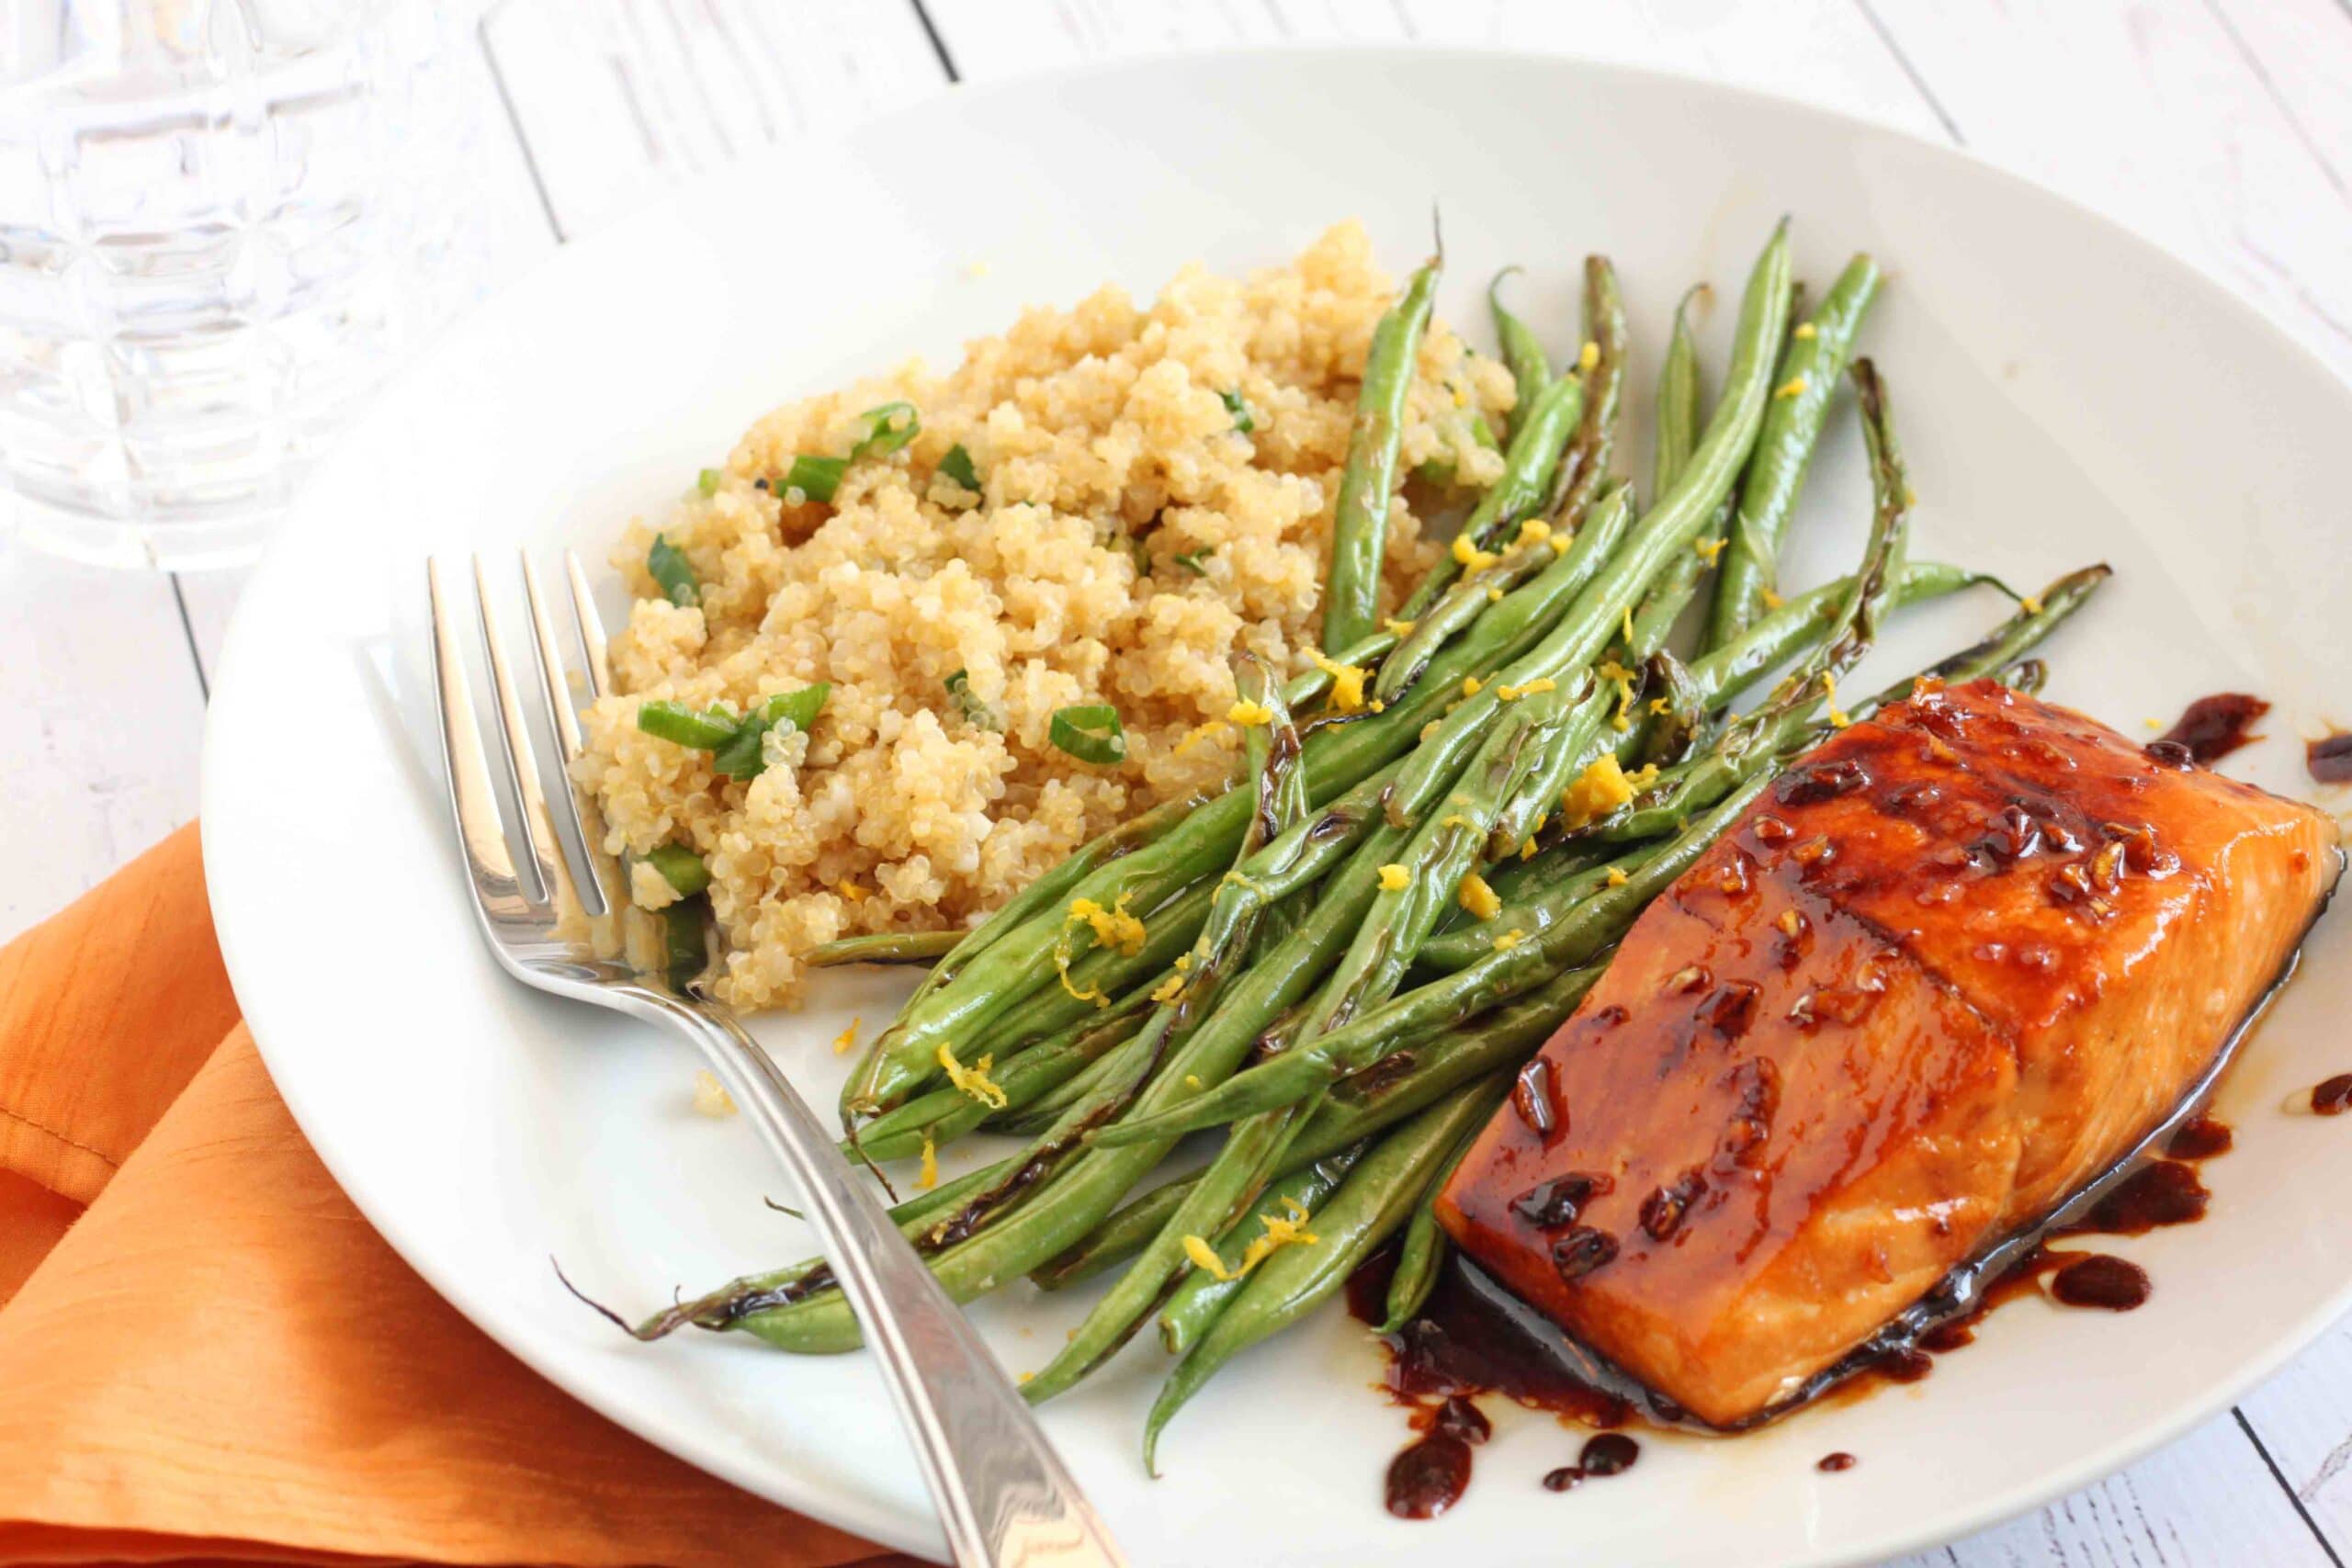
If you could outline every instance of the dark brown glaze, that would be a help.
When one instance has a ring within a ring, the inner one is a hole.
[[[2352,1074],[2343,1074],[2332,1077],[2314,1087],[2310,1093],[2310,1108],[2317,1114],[2331,1116],[2341,1114],[2347,1109],[2352,1109]]]
[[[1390,1515],[1408,1519],[1429,1519],[1440,1516],[1460,1499],[1468,1485],[1472,1470],[1471,1447],[1458,1437],[1435,1431],[1408,1446],[1392,1460],[1385,1481],[1385,1505]]]
[[[2270,710],[2270,703],[2247,694],[2220,693],[2197,699],[2185,709],[2180,718],[2158,740],[2185,748],[2194,761],[2206,766],[2260,738],[2250,732],[2250,727]]]
[[[1824,1473],[1838,1473],[1853,1468],[1859,1461],[1852,1453],[1840,1450],[1828,1454],[1816,1462],[1815,1469]]]
[[[2322,738],[2306,743],[2306,767],[2311,777],[2319,783],[2333,784],[2352,784],[2352,734],[2333,732]]]
[[[2132,1310],[2144,1303],[2151,1294],[2151,1282],[2145,1271],[2127,1260],[2102,1254],[2087,1254],[2069,1258],[2053,1273],[2049,1289],[2052,1298],[2066,1305],[2118,1311]]]
[[[2175,1159],[2199,1161],[2214,1158],[2230,1151],[2233,1145],[2233,1132],[2229,1126],[2209,1114],[2199,1114],[2183,1121],[2176,1129],[2165,1145],[2165,1153]]]
[[[2205,1215],[2211,1198],[2191,1165],[2158,1158],[2137,1169],[2093,1204],[2080,1219],[2056,1228],[2054,1235],[2095,1234],[2138,1235],[2157,1228],[2195,1222]]]
[[[1922,695],[1842,732],[1785,777],[1641,917],[1594,992],[1541,1053],[1555,1128],[1544,1135],[1508,1113],[1493,1120],[1440,1197],[1439,1218],[1465,1251],[1584,1344],[1710,1424],[1733,1428],[1784,1407],[1859,1356],[1908,1370],[1899,1340],[1961,1304],[1948,1300],[1889,1339],[1896,1322],[2128,1156],[2209,1080],[2233,1033],[2288,961],[2341,865],[2325,817],[2201,769],[2174,767],[2083,716],[1981,682]],[[1538,1226],[1512,1201],[1569,1173],[1611,1179],[1578,1203],[1569,1230]],[[2137,1197],[2202,1193],[2186,1167],[2146,1179]]]

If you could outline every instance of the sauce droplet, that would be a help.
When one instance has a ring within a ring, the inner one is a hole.
[[[2160,1158],[2139,1169],[2099,1200],[2082,1219],[2059,1228],[2060,1234],[2089,1232],[2131,1235],[2142,1235],[2157,1228],[2195,1222],[2204,1215],[2211,1196],[2199,1180],[2193,1167]]]
[[[2183,747],[2197,762],[2208,765],[2260,738],[2252,734],[2249,727],[2270,710],[2270,703],[2247,694],[2222,693],[2196,699],[2185,710],[2180,719],[2159,739],[2158,744],[2170,743]]]
[[[1815,1466],[1817,1471],[1827,1473],[1836,1473],[1853,1468],[1858,1462],[1855,1455],[1845,1451],[1835,1451],[1822,1458]]]
[[[2126,1260],[2103,1254],[2086,1254],[2065,1263],[2050,1280],[2052,1296],[2064,1304],[2128,1312],[2144,1303],[2151,1293],[2151,1281],[2143,1269]]]
[[[2352,784],[2352,734],[2337,732],[2306,743],[2306,769],[2315,781],[2324,784]]]
[[[1469,1445],[1459,1437],[1435,1430],[1405,1449],[1391,1462],[1385,1480],[1385,1502],[1387,1512],[1400,1518],[1427,1519],[1438,1517],[1460,1499],[1470,1479],[1472,1457]]]
[[[2212,1117],[2200,1115],[2181,1122],[2166,1144],[2166,1153],[2176,1159],[2202,1160],[2217,1156],[2229,1151],[2233,1145],[2233,1133],[2228,1125]]]
[[[2352,1073],[2333,1077],[2312,1089],[2310,1099],[2311,1108],[2317,1114],[2332,1116],[2352,1108]]]
[[[1639,1457],[1639,1445],[1632,1436],[1617,1432],[1604,1432],[1590,1438],[1582,1446],[1577,1465],[1589,1475],[1598,1477],[1618,1474],[1632,1467]]]

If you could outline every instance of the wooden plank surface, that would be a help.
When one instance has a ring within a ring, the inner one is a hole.
[[[2352,377],[2352,0],[2097,0],[1955,7],[1934,0],[1647,0],[1611,6],[1490,0],[508,0],[484,30],[479,79],[488,110],[495,277],[510,281],[548,250],[753,147],[847,124],[968,81],[1129,55],[1257,43],[1383,39],[1567,52],[1786,94],[1970,148],[2133,226],[2206,269]],[[18,612],[0,632],[0,695],[31,717],[33,741],[0,761],[0,818],[15,874],[0,884],[0,937],[51,911],[193,812],[203,693],[243,574],[143,579],[82,570],[0,547],[0,591]],[[1952,1565],[2338,1563],[2352,1542],[2352,1325],[2343,1325],[2240,1406],[2137,1466],[2030,1516],[1912,1561]]]

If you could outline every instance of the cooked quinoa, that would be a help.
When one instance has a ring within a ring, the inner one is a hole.
[[[720,993],[746,1009],[793,1002],[809,948],[846,935],[967,926],[1093,835],[1166,797],[1219,785],[1234,765],[1239,739],[1218,720],[1236,700],[1230,656],[1246,649],[1293,672],[1315,639],[1338,486],[1368,341],[1394,290],[1359,225],[1334,226],[1292,263],[1237,281],[1188,266],[1146,308],[1108,286],[1069,310],[1033,309],[942,377],[919,363],[771,412],[742,436],[725,464],[654,523],[633,522],[614,554],[636,601],[611,649],[616,694],[591,708],[581,776],[602,802],[615,853],[682,843],[704,857],[726,950]],[[1514,398],[1510,374],[1437,322],[1422,342],[1399,468],[1451,465],[1463,484],[1491,483],[1501,459],[1475,437],[1479,418],[1498,428]],[[765,697],[823,681],[832,689],[809,734],[771,739],[768,767],[747,783],[715,773],[710,755],[639,731],[639,704],[657,697],[744,713]],[[858,415],[895,400],[914,405],[921,428],[903,450],[851,463],[829,506],[785,487],[796,455],[844,455],[865,431]],[[1056,710],[1097,702],[1117,709],[1128,745],[1117,764],[1085,763],[1047,740]],[[1392,605],[1436,552],[1412,506],[1436,504],[1417,483],[1390,508],[1385,594]],[[657,530],[690,561],[702,603],[671,604],[646,567]],[[675,897],[660,874],[638,862],[630,889],[647,908]],[[939,469],[958,445],[978,472],[978,494]]]

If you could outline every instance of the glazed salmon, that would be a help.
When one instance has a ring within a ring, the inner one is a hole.
[[[2207,1076],[2235,1030],[2281,974],[2342,865],[2329,818],[2130,740],[2082,716],[1983,682],[1926,692],[1836,736],[1779,780],[1631,930],[1605,976],[1535,1060],[1440,1197],[1439,1217],[1466,1252],[1570,1333],[1701,1420],[1729,1427],[1765,1414],[1994,1241],[2035,1223],[2140,1144]]]

